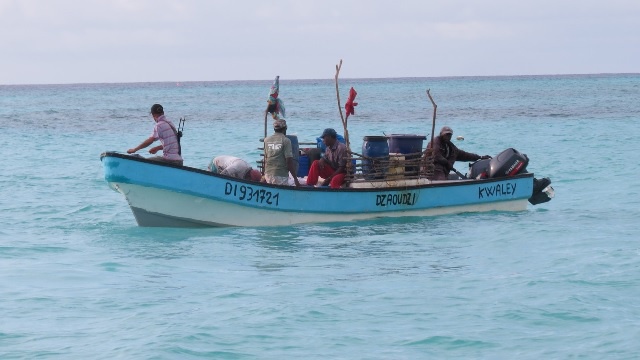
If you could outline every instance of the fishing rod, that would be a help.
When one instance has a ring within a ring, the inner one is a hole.
[[[178,128],[177,130],[177,134],[178,138],[181,138],[183,134],[184,125],[186,118],[187,117],[181,117],[179,120]]]

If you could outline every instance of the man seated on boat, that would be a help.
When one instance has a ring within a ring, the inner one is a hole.
[[[157,156],[149,157],[148,160],[160,161],[178,165],[183,165],[183,159],[181,156],[181,148],[178,133],[174,125],[165,117],[162,105],[158,104],[154,104],[151,108],[150,112],[155,122],[152,135],[137,146],[126,151],[131,155],[139,150],[147,147],[157,140],[160,140],[161,144],[150,149],[148,153],[156,154],[158,150],[163,150],[163,156]]]
[[[325,153],[321,159],[313,161],[308,173],[307,180],[307,185],[317,185],[320,176],[325,179],[321,186],[329,186],[334,189],[340,188],[343,184],[346,172],[347,150],[346,145],[337,140],[337,134],[335,130],[331,128],[326,128],[321,137],[326,146]]]
[[[266,182],[270,184],[284,185],[288,185],[289,177],[289,172],[292,176],[296,187],[301,185],[296,175],[296,170],[293,156],[291,140],[286,137],[287,124],[285,119],[280,118],[273,121],[274,134],[264,139],[265,159],[265,168],[264,172]]]
[[[237,157],[226,155],[214,157],[208,166],[208,170],[214,173],[257,182],[261,181],[262,174],[258,170],[254,169],[245,161]]]
[[[474,153],[470,153],[457,148],[451,141],[453,132],[449,126],[445,126],[440,130],[440,135],[435,137],[427,146],[427,149],[434,149],[434,173],[430,180],[447,180],[449,172],[453,169],[455,161],[476,161],[482,159],[492,158],[488,155],[482,156]]]

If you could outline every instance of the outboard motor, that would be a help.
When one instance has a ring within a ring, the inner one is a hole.
[[[495,157],[491,159],[488,176],[490,178],[510,177],[521,173],[525,173],[529,160],[527,156],[512,148],[510,148],[503,151]]]
[[[514,176],[518,174],[525,173],[529,160],[527,156],[512,148],[503,151],[495,157],[491,159],[480,160],[470,164],[467,178],[474,179],[500,178]],[[532,195],[528,200],[533,206],[542,203],[550,201],[554,196],[554,192],[550,178],[534,179]]]
[[[527,156],[512,148],[510,148],[503,151],[493,158],[491,159],[480,160],[470,164],[469,174],[468,177],[474,179],[498,178],[515,176],[515,175],[526,172],[526,168],[529,162],[529,160]]]
[[[488,175],[491,159],[485,159],[483,160],[479,160],[473,163],[469,164],[469,170],[466,178],[473,179],[484,179],[488,178]]]

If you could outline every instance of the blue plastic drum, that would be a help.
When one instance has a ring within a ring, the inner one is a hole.
[[[379,179],[384,178],[388,168],[389,152],[389,145],[385,136],[365,136],[362,148],[362,155],[369,159],[364,159],[362,163],[362,171],[365,178],[369,180],[374,179]]]
[[[405,154],[422,153],[423,140],[427,137],[423,135],[405,134],[390,134],[392,135],[387,135],[390,153],[398,153]]]
[[[302,177],[308,176],[309,168],[310,166],[309,161],[309,157],[306,155],[301,155],[299,158],[299,166],[297,172],[297,177],[304,178]]]

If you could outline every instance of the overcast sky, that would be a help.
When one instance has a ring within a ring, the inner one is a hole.
[[[367,0],[281,0],[0,0],[0,84],[27,84],[171,81],[269,80],[278,74],[284,79],[327,79],[333,77],[336,63],[343,58],[342,78],[423,77],[438,76],[615,73],[640,73],[640,0],[404,0],[389,1]]]

